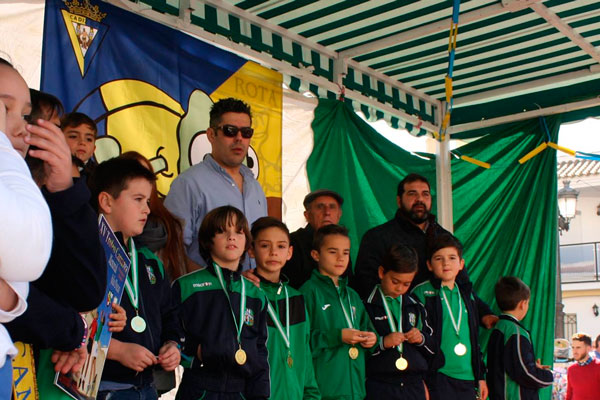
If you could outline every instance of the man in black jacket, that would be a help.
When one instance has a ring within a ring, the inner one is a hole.
[[[312,245],[314,234],[317,230],[323,226],[333,224],[338,224],[342,214],[343,197],[334,191],[325,189],[320,189],[312,192],[307,195],[303,202],[305,209],[304,215],[308,223],[306,227],[298,229],[290,234],[290,244],[293,248],[293,253],[292,257],[285,265],[281,272],[289,279],[289,285],[297,290],[310,278],[313,270],[317,268],[317,264],[311,256]],[[350,276],[352,272],[352,266],[350,263],[343,276]]]
[[[398,185],[397,199],[398,209],[393,219],[366,232],[362,238],[356,263],[355,275],[350,284],[364,300],[378,282],[377,270],[380,265],[386,250],[395,244],[405,244],[413,247],[417,253],[418,257],[419,269],[412,283],[411,288],[431,278],[432,274],[426,266],[428,244],[436,237],[441,234],[450,234],[437,223],[434,215],[430,213],[432,202],[429,181],[424,177],[418,174],[410,173]],[[498,318],[493,313],[487,304],[475,296],[481,323],[489,329],[494,325]],[[458,282],[470,282],[466,268],[460,272],[457,278]]]

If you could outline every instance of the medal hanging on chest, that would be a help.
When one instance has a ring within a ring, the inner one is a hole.
[[[347,300],[349,308],[349,313],[346,309],[342,300],[341,291],[341,287],[336,287],[339,301],[343,311],[349,329],[355,329],[354,324],[354,314],[352,306],[350,299],[349,293],[347,291]],[[349,356],[352,360],[356,360],[359,356],[359,351],[357,347],[353,345],[350,348],[348,352]]]
[[[458,323],[456,321],[453,314],[452,309],[444,291],[443,287],[440,288],[441,293],[452,323],[453,327],[455,331],[458,342],[453,349],[455,354],[460,357],[464,356],[467,352],[467,348],[464,344],[460,342],[460,331],[463,313],[461,295],[458,289],[458,284],[455,283],[456,287],[457,287],[459,308]]]
[[[146,329],[147,325],[145,319],[139,315],[139,304],[140,298],[139,281],[138,260],[136,247],[133,239],[130,239],[130,251],[131,265],[130,270],[132,278],[130,282],[129,275],[125,279],[125,288],[131,303],[135,310],[136,316],[131,319],[130,326],[133,331],[137,333],[143,333]]]
[[[238,345],[238,350],[235,352],[234,357],[235,362],[239,365],[244,365],[247,361],[247,354],[243,349],[241,343],[241,335],[243,327],[246,304],[246,291],[244,278],[240,277],[241,288],[240,303],[239,322],[236,318],[231,301],[229,293],[224,281],[223,274],[220,267],[215,263],[213,262],[214,269],[228,302],[235,326]]]
[[[398,332],[402,333],[402,296],[399,296],[399,309],[397,321],[398,321],[398,326],[397,326],[393,315],[387,302],[384,294],[380,286],[378,286],[378,290],[380,294],[390,329],[392,333]],[[399,353],[399,358],[395,362],[395,366],[398,370],[403,371],[408,368],[408,362],[403,356],[403,344],[402,342],[396,347]]]
[[[289,368],[293,368],[293,360],[291,352],[290,337],[290,315],[289,296],[288,291],[286,286],[281,283],[276,295],[280,295],[282,289],[283,288],[285,299],[285,305],[286,321],[285,332],[279,318],[265,293],[265,297],[267,301],[267,306],[269,315],[273,323],[276,327],[284,341],[286,347],[288,351],[287,360],[287,364]]]

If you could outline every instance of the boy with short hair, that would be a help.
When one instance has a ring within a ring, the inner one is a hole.
[[[72,112],[64,115],[61,119],[61,127],[72,154],[83,162],[85,166],[82,171],[84,175],[89,175],[97,165],[92,158],[96,148],[95,143],[97,136],[97,127],[95,123],[90,117],[85,114],[77,112]]]
[[[536,361],[529,331],[520,322],[527,314],[530,297],[530,288],[517,277],[502,277],[495,285],[495,297],[502,314],[491,334],[488,346],[488,384],[490,392],[490,400],[503,400],[520,399],[527,400],[538,399],[538,390],[553,383],[553,376],[547,367],[542,366]]]
[[[315,378],[310,347],[310,326],[302,294],[288,284],[287,278],[281,274],[281,270],[292,255],[293,250],[290,244],[289,230],[284,223],[272,217],[261,217],[253,223],[251,231],[253,240],[248,253],[256,260],[256,274],[260,280],[260,288],[266,296],[269,315],[267,322],[269,339],[268,344],[271,385],[271,399],[321,399]]]
[[[488,391],[485,379],[485,369],[478,339],[478,314],[472,288],[470,282],[463,283],[459,286],[455,279],[464,266],[462,255],[462,246],[458,240],[448,233],[436,237],[429,249],[428,269],[433,272],[434,278],[424,282],[414,288],[412,294],[425,306],[433,331],[435,347],[439,349],[430,366],[430,375],[426,378],[431,400],[441,399],[452,400],[474,399],[478,396],[483,400],[487,398]]]
[[[597,399],[600,392],[600,360],[594,358],[590,356],[592,337],[585,333],[577,333],[572,336],[572,341],[571,341],[573,356],[575,363],[569,366],[567,373],[567,389],[566,400],[590,400]]]
[[[208,261],[207,268],[184,275],[175,281],[173,287],[174,297],[180,301],[179,312],[185,331],[185,342],[183,353],[185,371],[176,396],[176,400],[192,400],[267,399],[270,395],[269,366],[267,344],[267,307],[265,297],[256,286],[241,275],[243,259],[252,241],[246,217],[240,210],[232,206],[221,206],[207,213],[198,232],[199,245],[203,258]]]
[[[311,278],[299,289],[303,293],[311,324],[311,347],[316,380],[323,399],[365,399],[365,354],[377,344],[377,336],[360,298],[356,292],[347,285],[347,281],[342,276],[349,263],[350,241],[347,228],[337,225],[326,225],[316,231],[311,255],[318,264],[318,268],[312,272]]]
[[[131,267],[126,280],[125,291],[121,300],[121,306],[126,310],[128,322],[122,332],[113,334],[110,344],[97,399],[111,398],[117,400],[139,394],[141,399],[157,399],[157,394],[153,382],[153,369],[157,364],[167,371],[174,370],[180,361],[179,341],[181,336],[181,331],[177,317],[175,304],[171,300],[170,284],[164,273],[162,262],[146,247],[136,248],[133,238],[142,232],[149,213],[148,204],[155,176],[135,160],[115,158],[98,165],[91,184],[95,202],[113,230],[122,237],[122,243],[129,252]]]
[[[367,377],[366,385],[367,399],[392,399],[425,400],[426,394],[424,381],[429,362],[435,353],[431,327],[428,323],[424,307],[407,293],[418,269],[417,255],[414,249],[405,245],[395,245],[387,250],[378,269],[378,273],[381,283],[374,288],[365,302],[365,307],[380,338],[379,347],[368,360],[366,369]]]

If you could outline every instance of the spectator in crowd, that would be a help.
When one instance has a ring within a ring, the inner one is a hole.
[[[80,348],[85,336],[85,323],[78,312],[95,308],[103,298],[106,281],[106,268],[104,256],[100,243],[95,213],[88,204],[89,192],[84,184],[80,184],[71,177],[71,156],[61,131],[55,124],[39,119],[35,121],[37,125],[25,124],[24,120],[31,107],[28,88],[16,70],[6,62],[0,62],[2,79],[7,81],[0,84],[1,90],[9,92],[2,97],[8,102],[7,129],[12,146],[24,157],[31,145],[30,155],[43,161],[45,173],[42,192],[51,212],[54,239],[50,259],[42,276],[32,284],[27,298],[28,308],[21,316],[5,325],[14,339],[32,344],[39,349],[53,348],[58,350],[54,353],[55,368],[67,372],[73,368],[77,370],[82,366],[85,349]],[[20,253],[23,262],[27,263],[26,257],[30,255],[37,257],[36,253]],[[34,103],[32,114],[40,113]]]
[[[599,359],[600,359],[600,335],[598,335],[595,340],[594,343],[594,348],[592,353],[594,358]]]
[[[313,270],[317,268],[317,263],[311,256],[312,244],[315,232],[323,226],[331,224],[338,224],[342,214],[343,197],[334,191],[323,189],[310,192],[304,199],[303,203],[305,210],[304,215],[308,224],[306,227],[298,229],[290,234],[291,245],[294,249],[292,257],[286,264],[282,272],[289,280],[289,286],[297,289],[305,283],[310,277]],[[352,263],[349,261],[349,266],[344,274],[345,278],[352,275]]]
[[[572,338],[571,346],[575,363],[570,366],[567,371],[567,391],[566,400],[596,400],[600,395],[600,360],[592,358],[589,354],[592,347],[592,341],[590,335],[583,333],[576,333]]]
[[[433,273],[427,268],[427,247],[441,234],[451,234],[438,224],[435,217],[431,212],[432,200],[429,183],[425,177],[412,173],[404,178],[398,185],[397,196],[398,211],[393,219],[366,232],[362,238],[357,258],[354,278],[351,284],[364,299],[378,282],[377,270],[380,265],[386,249],[395,244],[404,244],[413,247],[417,252],[419,264],[419,268],[411,287],[413,287],[431,278]],[[474,294],[481,323],[488,329],[492,327],[498,319],[487,304]],[[462,269],[457,278],[458,283],[471,284],[466,269]]]
[[[251,108],[239,99],[227,98],[217,102],[211,107],[209,127],[206,132],[208,139],[212,146],[212,151],[203,161],[183,172],[175,179],[165,200],[165,206],[175,215],[184,221],[184,240],[189,258],[198,266],[206,266],[206,261],[200,256],[198,241],[198,231],[204,216],[211,210],[222,205],[231,205],[241,210],[250,223],[267,214],[267,203],[263,190],[254,177],[250,169],[243,165],[253,133]],[[250,265],[246,258],[245,269]]]
[[[29,136],[24,118],[31,110],[30,98],[26,83],[10,63],[0,57],[0,205],[0,219],[2,223],[0,234],[0,398],[10,398],[12,385],[12,369],[11,358],[17,354],[17,350],[13,345],[11,338],[4,325],[23,313],[27,306],[28,282],[37,279],[42,273],[49,259],[52,243],[52,230],[50,213],[44,198],[32,179],[23,158],[25,147],[25,137]],[[18,153],[14,146],[22,150]]]
[[[92,158],[96,148],[95,144],[97,133],[97,128],[95,122],[85,114],[77,112],[72,112],[65,115],[61,118],[61,126],[72,155],[79,159],[84,165],[80,172],[86,176],[90,176],[97,165],[97,164]]]

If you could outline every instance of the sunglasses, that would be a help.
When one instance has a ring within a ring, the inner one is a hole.
[[[232,125],[227,124],[216,128],[223,131],[224,135],[227,137],[236,137],[238,132],[241,132],[241,136],[246,139],[252,138],[254,132],[253,128],[249,127],[239,127]]]

